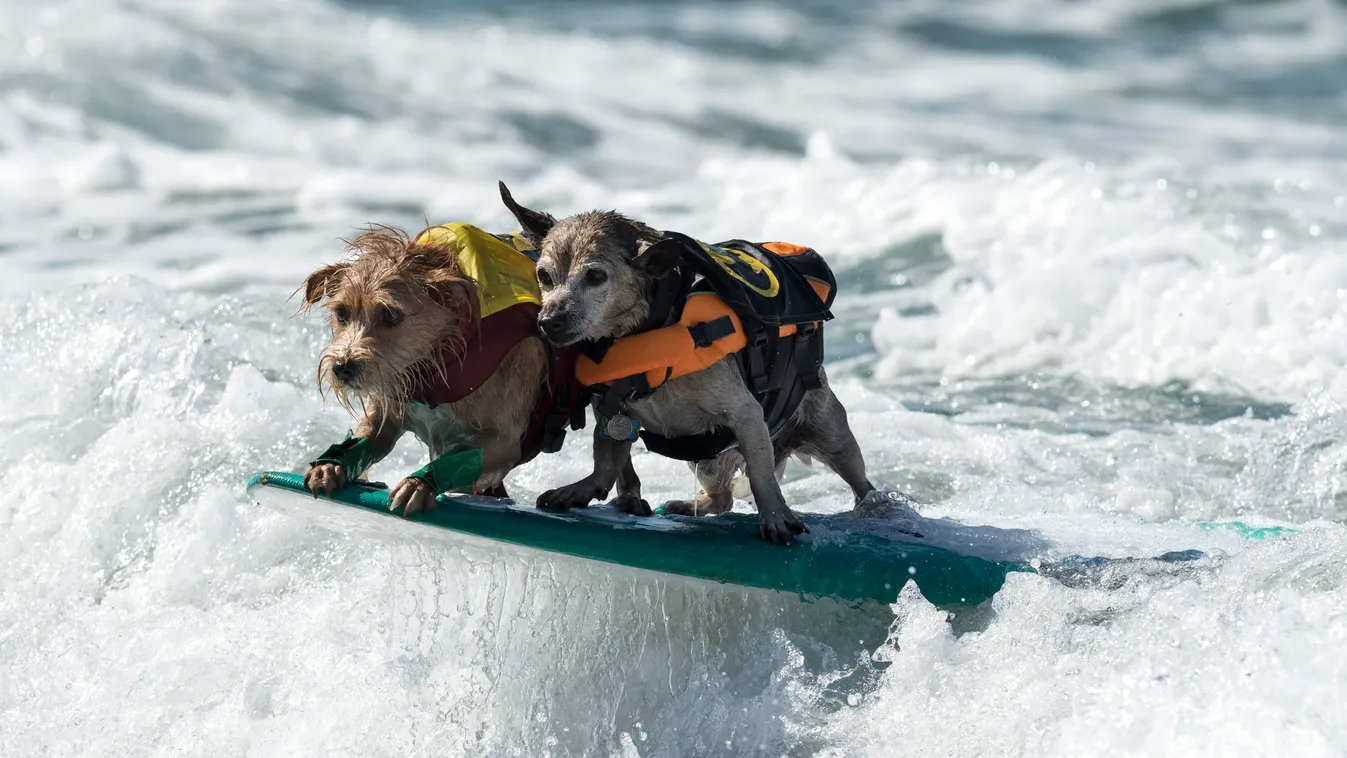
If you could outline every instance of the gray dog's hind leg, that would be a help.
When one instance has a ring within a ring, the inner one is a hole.
[[[876,488],[868,479],[862,452],[848,422],[846,410],[830,388],[825,384],[822,388],[809,391],[802,405],[798,430],[802,450],[820,459],[843,479],[852,490],[857,504]]]
[[[692,516],[707,516],[723,514],[733,508],[733,480],[744,461],[736,449],[725,452],[713,459],[701,461],[691,464],[702,490],[693,501],[680,500],[666,503],[664,507],[665,513]]]
[[[737,397],[726,397],[726,421],[736,435],[758,512],[759,532],[764,539],[781,544],[787,544],[798,534],[807,530],[787,505],[776,477],[776,464],[773,444],[760,406],[744,386],[740,385]]]

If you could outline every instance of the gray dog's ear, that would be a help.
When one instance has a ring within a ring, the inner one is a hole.
[[[679,261],[681,253],[681,243],[674,239],[668,238],[650,245],[633,259],[633,265],[657,276],[673,268]]]
[[[654,244],[664,240],[662,233],[641,222],[627,219],[627,222],[634,232],[639,240]]]
[[[555,218],[549,214],[532,210],[519,205],[514,199],[503,181],[499,181],[498,184],[502,200],[521,225],[522,229],[537,240],[541,240],[551,229],[556,222]]]

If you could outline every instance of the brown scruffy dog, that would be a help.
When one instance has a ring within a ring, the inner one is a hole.
[[[789,420],[775,435],[768,427],[762,407],[750,391],[734,357],[728,355],[703,370],[669,379],[646,396],[627,400],[621,412],[639,420],[642,427],[668,437],[702,434],[721,426],[733,431],[738,445],[712,459],[695,462],[694,469],[702,490],[695,501],[667,503],[666,512],[685,514],[719,514],[732,508],[734,478],[741,467],[745,472],[759,513],[759,533],[769,541],[785,543],[806,529],[785,502],[777,477],[790,455],[820,459],[847,482],[858,504],[875,489],[868,479],[862,454],[848,423],[846,411],[829,386],[820,367],[817,388],[808,390]],[[564,345],[620,338],[639,330],[651,311],[652,285],[661,275],[681,265],[677,247],[652,228],[611,211],[592,211],[561,219],[520,206],[501,183],[502,199],[527,232],[541,240],[537,272],[543,300],[538,325],[551,344]],[[592,500],[604,498],[629,468],[630,443],[595,435],[594,472],[578,482],[542,494],[539,506],[556,510],[587,505]],[[637,498],[620,498],[614,506],[643,502]]]
[[[389,227],[375,227],[348,243],[349,259],[315,270],[302,286],[304,312],[325,301],[333,335],[318,364],[319,386],[329,387],[348,410],[360,406],[363,412],[354,436],[371,439],[375,461],[386,456],[404,432],[411,431],[430,448],[431,459],[462,447],[483,447],[484,465],[474,490],[486,492],[499,489],[506,474],[521,461],[521,444],[546,385],[549,358],[543,342],[531,335],[515,343],[484,383],[459,401],[432,406],[408,404],[419,386],[435,382],[453,365],[444,356],[456,354],[479,325],[478,284],[462,272],[454,246],[419,244],[403,231]],[[405,515],[432,508],[437,494],[422,478],[404,478],[389,492],[390,509],[403,508]],[[341,465],[323,463],[310,467],[305,476],[306,488],[329,494],[363,472],[344,471]]]

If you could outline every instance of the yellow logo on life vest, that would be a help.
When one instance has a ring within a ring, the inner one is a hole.
[[[516,231],[506,234],[496,236],[511,245],[517,251],[525,253],[536,253],[536,246],[521,232]]]
[[[730,276],[761,295],[768,298],[775,297],[779,292],[779,282],[769,267],[764,263],[748,253],[730,248],[714,247],[698,241],[703,250]]]

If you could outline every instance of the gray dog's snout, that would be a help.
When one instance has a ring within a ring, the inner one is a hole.
[[[560,317],[556,314],[552,314],[547,316],[540,316],[538,320],[538,326],[544,336],[550,339],[554,339],[563,335],[566,325],[566,319]]]
[[[355,378],[359,372],[357,365],[353,362],[349,361],[338,361],[333,364],[332,370],[334,377],[343,382],[348,382]]]

